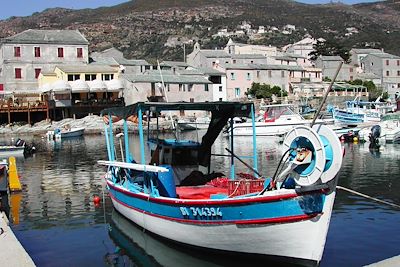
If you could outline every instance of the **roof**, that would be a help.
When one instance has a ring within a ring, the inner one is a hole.
[[[343,59],[339,56],[320,56],[320,59],[324,61],[343,61]]]
[[[164,61],[160,63],[160,66],[179,67],[186,67],[190,66],[185,62],[173,61]]]
[[[353,52],[359,54],[365,54],[375,53],[379,53],[383,52],[379,49],[365,48],[354,48],[350,50]]]
[[[278,65],[260,64],[222,64],[222,66],[226,69],[233,69],[252,70],[301,70],[299,71],[304,70],[303,67],[296,65]]]
[[[158,112],[162,111],[175,110],[201,110],[215,112],[220,113],[227,112],[231,114],[231,116],[247,116],[250,114],[253,103],[218,101],[220,102],[140,102],[130,105],[123,107],[114,108],[110,108],[106,109],[101,112],[102,116],[107,115],[111,115],[119,117],[125,119],[132,115],[137,115],[139,108],[142,112],[147,111]]]
[[[30,29],[25,31],[24,31],[15,35],[2,39],[1,43],[24,44],[59,44],[82,45],[88,45],[89,43],[87,39],[77,30],[36,30]]]
[[[197,68],[195,68],[199,71],[207,75],[225,75],[225,73],[213,68],[201,67]]]
[[[232,59],[266,59],[267,57],[261,54],[233,54],[232,57]]]
[[[148,74],[132,75],[124,74],[123,77],[130,82],[134,83],[138,83],[142,82],[147,83],[154,83],[161,82],[173,84],[210,84],[211,82],[203,76],[199,75],[179,75],[167,74],[163,74],[162,77],[158,74]]]
[[[295,57],[287,56],[276,56],[275,59],[278,60],[292,61],[296,61],[296,58]]]
[[[99,65],[95,64],[95,65],[90,64],[88,65],[57,65],[56,67],[62,71],[66,73],[114,73],[118,71],[118,69],[111,67],[107,65]]]
[[[231,56],[226,51],[222,50],[200,50],[199,53],[202,53],[205,57],[214,58],[230,58]]]
[[[396,55],[391,54],[383,52],[379,52],[381,53],[372,53],[368,55],[370,56],[374,56],[379,58],[392,59],[400,59],[400,57]]]

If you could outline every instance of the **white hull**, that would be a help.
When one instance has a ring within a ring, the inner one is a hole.
[[[312,120],[304,120],[296,122],[286,122],[288,121],[282,122],[255,122],[256,132],[256,136],[271,136],[284,135],[292,129],[299,126],[310,126]],[[234,124],[233,129],[233,136],[253,136],[253,131],[252,124],[247,122],[241,123]],[[325,121],[321,120],[317,120],[316,123],[325,124]]]
[[[20,146],[22,147],[10,146],[0,146],[0,156],[4,156],[2,157],[9,156],[23,156],[25,148],[26,147]]]
[[[66,138],[82,136],[84,132],[85,128],[71,128],[70,130],[66,131],[62,131],[61,134],[61,138]]]
[[[147,230],[158,235],[181,243],[211,249],[234,252],[257,254],[290,258],[301,261],[309,261],[317,263],[321,260],[325,243],[335,196],[335,191],[327,196],[322,214],[314,218],[297,222],[269,224],[257,224],[244,227],[235,224],[211,225],[208,226],[196,225],[171,221],[146,214],[127,207],[112,199],[114,207],[122,214],[135,223]]]

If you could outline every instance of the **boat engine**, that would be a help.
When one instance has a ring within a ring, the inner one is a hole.
[[[297,186],[302,186],[304,187],[316,184],[324,184],[334,179],[340,169],[342,163],[343,155],[341,144],[334,131],[324,125],[316,125],[311,128],[307,126],[298,126],[287,133],[283,143],[284,148],[289,152],[288,160],[289,162],[287,169],[283,170],[276,180],[277,183],[285,181],[289,174],[293,174],[293,178]]]
[[[379,143],[379,139],[381,134],[381,127],[378,125],[374,125],[371,129],[371,131],[369,135],[369,140],[371,144],[377,144]]]

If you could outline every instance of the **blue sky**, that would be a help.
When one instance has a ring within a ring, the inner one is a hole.
[[[58,7],[62,7],[75,9],[90,8],[94,8],[102,6],[110,6],[129,1],[130,0],[6,0],[3,4],[0,10],[0,19],[4,19],[8,18],[12,16],[28,16],[35,12],[40,12],[47,8]],[[296,0],[300,2],[313,4],[314,3],[326,3],[331,2],[328,0]],[[342,0],[343,3],[352,4],[362,2],[372,2],[375,0]]]

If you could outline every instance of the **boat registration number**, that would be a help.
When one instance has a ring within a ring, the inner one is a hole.
[[[220,208],[208,207],[198,208],[200,207],[180,207],[180,210],[183,216],[188,216],[192,215],[194,217],[199,217],[197,216],[204,217],[222,217],[222,213],[220,210]]]

